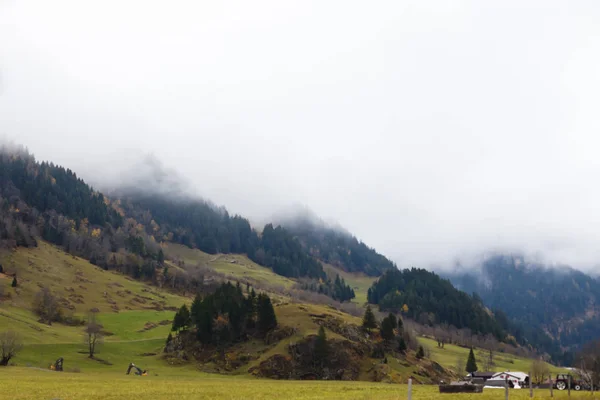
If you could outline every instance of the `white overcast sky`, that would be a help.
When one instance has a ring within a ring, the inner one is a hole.
[[[92,182],[109,181],[145,155],[151,153],[190,182],[192,190],[249,218],[260,219],[295,204],[307,206],[323,218],[335,220],[366,242],[402,265],[443,266],[492,250],[520,251],[585,269],[600,265],[600,1],[389,1],[311,0],[131,1],[0,0],[0,134],[29,148],[38,157],[70,167]]]

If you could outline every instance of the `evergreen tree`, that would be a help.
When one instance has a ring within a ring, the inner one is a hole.
[[[167,338],[165,346],[167,346],[172,342],[173,338],[171,333],[170,332]]]
[[[381,336],[384,340],[389,342],[393,340],[395,336],[394,331],[394,325],[396,321],[394,316],[391,314],[387,317],[386,317],[382,320],[381,327]]]
[[[213,317],[211,312],[210,305],[206,304],[202,304],[199,311],[198,320],[196,324],[197,328],[197,337],[199,341],[205,344],[211,344],[213,337]]]
[[[388,318],[390,320],[390,324],[392,328],[392,329],[396,329],[398,327],[398,323],[395,315],[391,313],[389,313]]]
[[[403,331],[403,321],[401,317],[399,316],[396,321],[397,323],[397,328],[400,333],[400,335]]]
[[[406,342],[402,336],[400,336],[398,340],[398,351],[403,354],[406,352],[407,348]]]
[[[188,327],[190,319],[190,312],[185,304],[180,307],[180,308],[174,317],[172,328],[171,330],[178,332],[183,329],[184,331]]]
[[[173,319],[171,331],[173,331],[178,332],[182,327],[181,309],[177,311]]]
[[[370,332],[372,328],[373,329],[377,328],[377,323],[374,315],[370,306],[371,305],[367,305],[367,306],[363,319],[362,327],[368,332]]]
[[[471,348],[469,354],[466,366],[466,370],[468,373],[472,373],[477,371],[478,369],[475,357],[473,350],[473,348]]]
[[[16,275],[13,278],[13,280],[11,286],[14,288],[18,286],[17,278]]]
[[[318,334],[315,342],[314,349],[314,358],[316,362],[322,367],[327,359],[329,351],[329,347],[327,341],[326,333],[324,327],[320,326]]]
[[[421,359],[425,357],[425,354],[424,349],[422,345],[419,345],[419,346],[418,350],[416,354],[416,358],[420,360]]]
[[[262,293],[258,295],[257,303],[258,323],[257,322],[258,328],[263,334],[266,333],[277,326],[277,321],[273,306],[269,297],[265,294]]]
[[[2,265],[0,263],[0,273],[4,273]]]
[[[158,255],[157,256],[157,260],[159,264],[163,264],[165,259],[164,254],[162,249],[159,249]]]
[[[190,315],[191,320],[192,324],[196,325],[197,326],[201,318],[202,308],[202,297],[198,294],[197,294],[194,299],[191,306]]]

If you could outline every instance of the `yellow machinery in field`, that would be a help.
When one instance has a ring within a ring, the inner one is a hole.
[[[50,365],[49,369],[55,371],[63,371],[63,361],[64,361],[62,357],[60,357],[54,363]]]
[[[132,369],[135,369],[134,374],[140,376],[146,376],[148,375],[146,370],[142,370],[133,363],[130,363],[127,370],[126,374],[129,375]]]

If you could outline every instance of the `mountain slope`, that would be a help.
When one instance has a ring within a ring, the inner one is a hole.
[[[453,287],[450,281],[444,280],[434,273],[421,269],[414,268],[402,270],[389,270],[379,278],[368,291],[368,301],[373,304],[377,304],[382,311],[390,311],[401,312],[413,319],[427,325],[442,324],[447,324],[459,329],[469,329],[472,333],[485,335],[490,334],[502,341],[506,340],[506,331],[504,326],[489,313],[479,300]]]
[[[448,274],[448,278],[460,289],[478,294],[487,306],[504,310],[507,316],[521,325],[524,336],[529,327],[543,328],[550,340],[566,349],[576,349],[588,341],[597,338],[597,333],[600,329],[600,281],[570,267],[550,268],[540,264],[526,262],[522,256],[497,255],[483,262],[480,269]]]
[[[384,271],[395,268],[395,264],[340,227],[334,227],[325,223],[312,213],[305,211],[279,218],[275,220],[296,236],[311,255],[324,262],[349,272],[360,273],[370,276],[380,276]]]

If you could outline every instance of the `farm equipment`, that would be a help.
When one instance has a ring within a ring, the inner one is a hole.
[[[585,383],[580,380],[575,379],[572,375],[568,374],[558,374],[554,383],[554,387],[559,390],[564,390],[568,388],[570,383],[570,388],[575,389],[573,390],[579,391],[588,387]]]
[[[147,376],[147,371],[145,370],[143,370],[138,367],[133,363],[130,363],[127,370],[126,374],[129,375],[132,369],[135,369],[134,374],[140,376]]]
[[[55,361],[55,363],[50,365],[50,370],[57,371],[63,371],[63,358],[61,357]]]

